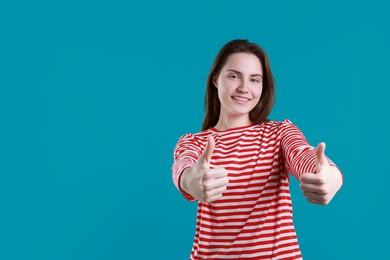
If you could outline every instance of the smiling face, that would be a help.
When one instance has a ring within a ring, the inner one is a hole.
[[[249,112],[256,106],[260,99],[263,87],[263,70],[259,58],[253,54],[247,53],[234,53],[228,57],[226,63],[222,68],[218,76],[214,81],[214,83],[218,90],[218,96],[221,103],[220,116],[217,126],[220,128],[225,128],[248,125],[252,123],[249,118]]]

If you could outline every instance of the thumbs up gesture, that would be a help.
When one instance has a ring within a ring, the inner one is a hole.
[[[302,174],[300,180],[301,182],[300,187],[309,202],[316,204],[327,205],[331,200],[340,188],[342,184],[342,177],[340,172],[335,166],[330,166],[325,156],[325,143],[320,143],[316,148],[316,173],[306,173]]]
[[[183,173],[180,180],[180,184],[183,190],[199,201],[204,202],[212,202],[222,197],[223,192],[225,191],[228,184],[227,170],[223,168],[210,169],[210,161],[215,145],[215,141],[213,136],[209,135],[207,140],[207,144],[205,149],[203,153],[199,158],[195,165],[191,168],[187,168]]]

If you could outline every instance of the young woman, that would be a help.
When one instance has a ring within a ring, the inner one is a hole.
[[[288,120],[280,122],[267,120],[274,103],[274,82],[268,59],[264,51],[257,45],[246,40],[233,40],[225,45],[217,55],[208,77],[206,96],[206,112],[201,133],[182,135],[175,148],[172,170],[174,184],[188,201],[198,201],[198,208],[195,235],[190,259],[302,259],[292,218],[292,207],[289,188],[289,173],[293,174],[301,182],[300,187],[310,203],[327,205],[342,185],[342,175],[333,162],[324,155],[325,144],[321,143],[316,147],[311,147],[300,130]]]

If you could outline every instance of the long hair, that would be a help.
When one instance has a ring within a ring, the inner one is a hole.
[[[265,52],[261,47],[254,43],[252,43],[247,40],[238,39],[229,42],[223,46],[217,55],[208,75],[205,98],[205,115],[202,126],[202,130],[205,130],[216,125],[219,119],[221,104],[218,95],[218,91],[214,83],[214,79],[218,77],[221,70],[226,63],[229,56],[235,53],[248,53],[253,54],[258,57],[263,69],[263,88],[260,100],[256,106],[250,111],[249,116],[250,119],[253,124],[260,124],[266,121],[273,107],[275,100],[274,79],[271,70],[268,58]]]

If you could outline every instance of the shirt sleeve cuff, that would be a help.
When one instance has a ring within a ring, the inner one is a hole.
[[[185,199],[191,202],[195,202],[197,200],[196,199],[186,192],[184,191],[180,185],[180,181],[183,173],[187,168],[191,168],[194,164],[192,161],[188,160],[179,160],[175,162],[172,168],[172,174],[173,181],[175,185],[179,190],[181,192]]]

